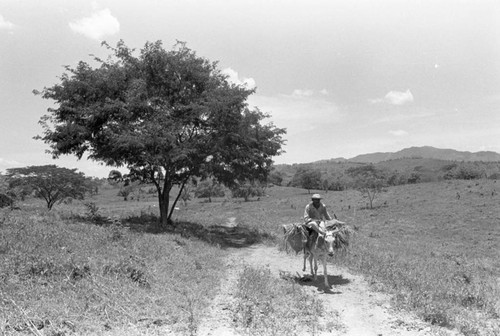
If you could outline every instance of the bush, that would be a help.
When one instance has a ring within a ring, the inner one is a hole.
[[[472,165],[461,164],[463,165],[450,166],[451,168],[445,173],[443,177],[445,180],[456,179],[467,180],[480,179],[485,175],[484,171]]]
[[[265,194],[264,189],[260,183],[256,182],[251,182],[247,181],[238,185],[231,190],[233,198],[244,198],[245,201],[248,201],[250,197],[260,196],[264,196]]]
[[[196,188],[194,193],[196,198],[208,198],[208,201],[211,202],[212,197],[223,197],[225,196],[224,187],[219,183],[213,180],[204,180],[199,183]]]
[[[0,193],[0,208],[7,207],[9,207],[13,205],[13,200],[8,196],[4,194]]]

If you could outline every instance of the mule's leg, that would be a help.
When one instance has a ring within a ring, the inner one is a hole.
[[[317,278],[317,275],[314,267],[313,266],[313,260],[315,263],[315,257],[313,253],[310,253],[309,256],[309,260],[311,275],[312,275],[314,280],[318,279]]]
[[[314,261],[314,271],[316,272],[313,272],[317,275],[318,264],[317,260],[317,256],[315,256]]]
[[[328,281],[327,266],[327,256],[325,255],[322,256],[323,265],[324,271],[323,269],[324,279],[324,283],[326,288],[330,288]]]
[[[308,256],[308,252],[304,249],[303,254],[303,272],[307,271],[306,270],[306,261]]]

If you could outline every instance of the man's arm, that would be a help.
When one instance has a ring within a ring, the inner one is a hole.
[[[325,218],[325,220],[332,220],[332,218],[329,214],[326,208],[327,207],[323,205],[323,215]]]
[[[311,221],[312,220],[309,214],[309,205],[306,205],[304,213],[304,223],[307,223]]]

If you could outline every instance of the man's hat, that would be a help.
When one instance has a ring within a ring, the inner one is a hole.
[[[311,198],[312,199],[321,199],[321,195],[319,194],[313,194]]]

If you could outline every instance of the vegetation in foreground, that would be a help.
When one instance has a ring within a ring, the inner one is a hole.
[[[324,310],[319,299],[309,295],[292,279],[288,281],[280,281],[273,277],[269,269],[265,268],[246,267],[239,278],[236,294],[237,304],[235,308],[235,324],[242,334],[253,335],[316,335],[322,327],[320,319],[324,314]],[[339,330],[343,328],[338,316],[329,316],[329,328]]]
[[[386,291],[394,295],[394,303],[399,307],[417,312],[422,319],[436,325],[457,329],[465,335],[499,335],[500,325],[500,285],[497,280],[500,275],[500,208],[500,184],[495,180],[482,179],[470,181],[448,181],[391,187],[381,194],[374,207],[370,209],[369,200],[362,198],[359,192],[348,190],[323,194],[325,203],[338,218],[355,227],[356,235],[349,253],[335,258],[334,263],[341,264],[356,272],[363,273],[377,289]],[[267,188],[268,197],[233,204],[226,201],[192,204],[178,213],[178,217],[187,220],[197,219],[205,225],[224,222],[227,217],[235,217],[240,225],[250,227],[257,232],[266,233],[275,237],[281,237],[281,224],[300,222],[305,204],[309,201],[309,190],[283,187]]]
[[[94,208],[75,202],[47,212],[41,202],[34,200],[19,205],[21,210],[5,210],[0,218],[0,261],[3,272],[0,281],[2,332],[9,335],[24,332],[37,333],[36,328],[42,326],[44,335],[97,334],[154,334],[166,330],[174,330],[180,334],[194,334],[203,313],[203,309],[216,293],[225,250],[218,248],[224,242],[205,238],[209,227],[220,227],[231,218],[253,238],[249,243],[261,241],[278,245],[281,234],[281,224],[300,221],[304,207],[310,196],[307,190],[283,187],[266,188],[266,196],[247,201],[225,198],[213,198],[211,203],[201,199],[188,200],[175,214],[178,231],[153,234],[144,232],[152,217],[157,219],[155,195],[137,194],[126,202],[117,195],[117,187],[108,187],[92,198]],[[463,335],[499,335],[500,291],[498,280],[500,270],[499,185],[493,180],[469,181],[449,181],[392,187],[382,194],[372,210],[358,192],[350,190],[324,194],[324,201],[338,218],[346,221],[357,230],[350,252],[333,260],[365,275],[375,288],[392,293],[396,306],[414,311],[430,323],[460,330]],[[249,331],[262,332],[262,326],[279,317],[281,303],[303,300],[301,291],[289,290],[285,280],[275,279],[271,287],[265,280],[268,275],[265,270],[248,269],[239,280],[238,323]],[[99,226],[82,221],[91,208],[95,218],[118,217],[126,227],[117,225]],[[277,290],[288,296],[274,302],[275,307],[266,306],[269,296]],[[248,310],[250,306],[268,307],[267,321],[259,321],[257,310]],[[261,295],[256,295],[251,303],[244,293],[255,287],[262,288]],[[318,303],[308,298],[311,310]]]
[[[117,225],[103,226],[74,222],[74,219],[61,217],[56,211],[48,212],[41,207],[35,207],[26,211],[7,211],[0,214],[0,314],[0,334],[30,333],[40,335],[103,335],[161,334],[167,329],[179,334],[193,334],[207,305],[216,293],[223,263],[220,262],[226,252],[212,245],[173,234],[147,234],[133,231]]]
[[[272,241],[272,237],[253,229],[241,230],[237,236],[220,234],[220,227],[205,227],[194,222],[178,222],[174,231],[158,232],[155,223],[159,218],[154,213],[155,196],[151,195],[125,202],[117,193],[119,186],[107,186],[92,198],[93,202],[63,204],[48,212],[41,200],[31,198],[20,204],[18,210],[3,209],[0,215],[0,266],[2,270],[0,277],[0,335],[30,334],[39,335],[160,335],[171,332],[177,335],[196,335],[200,323],[207,312],[206,308],[218,291],[219,284],[225,271],[223,259],[227,254],[226,246],[245,246],[261,241]],[[288,307],[288,321],[302,314],[304,306],[312,312],[322,309],[320,303],[304,294],[300,286],[278,279],[271,279],[269,272],[254,270],[254,276],[241,275],[239,290],[241,299],[234,313],[244,319],[259,311],[249,309],[249,301],[242,298],[257,285],[262,290],[256,301],[266,301],[270,319],[279,320],[284,307]],[[238,326],[252,333],[257,329],[266,334],[256,319],[250,326],[247,320]],[[290,325],[282,324],[272,328],[279,335],[290,329]],[[289,303],[303,301],[302,305],[290,310]],[[269,297],[276,297],[281,297],[269,303]]]

